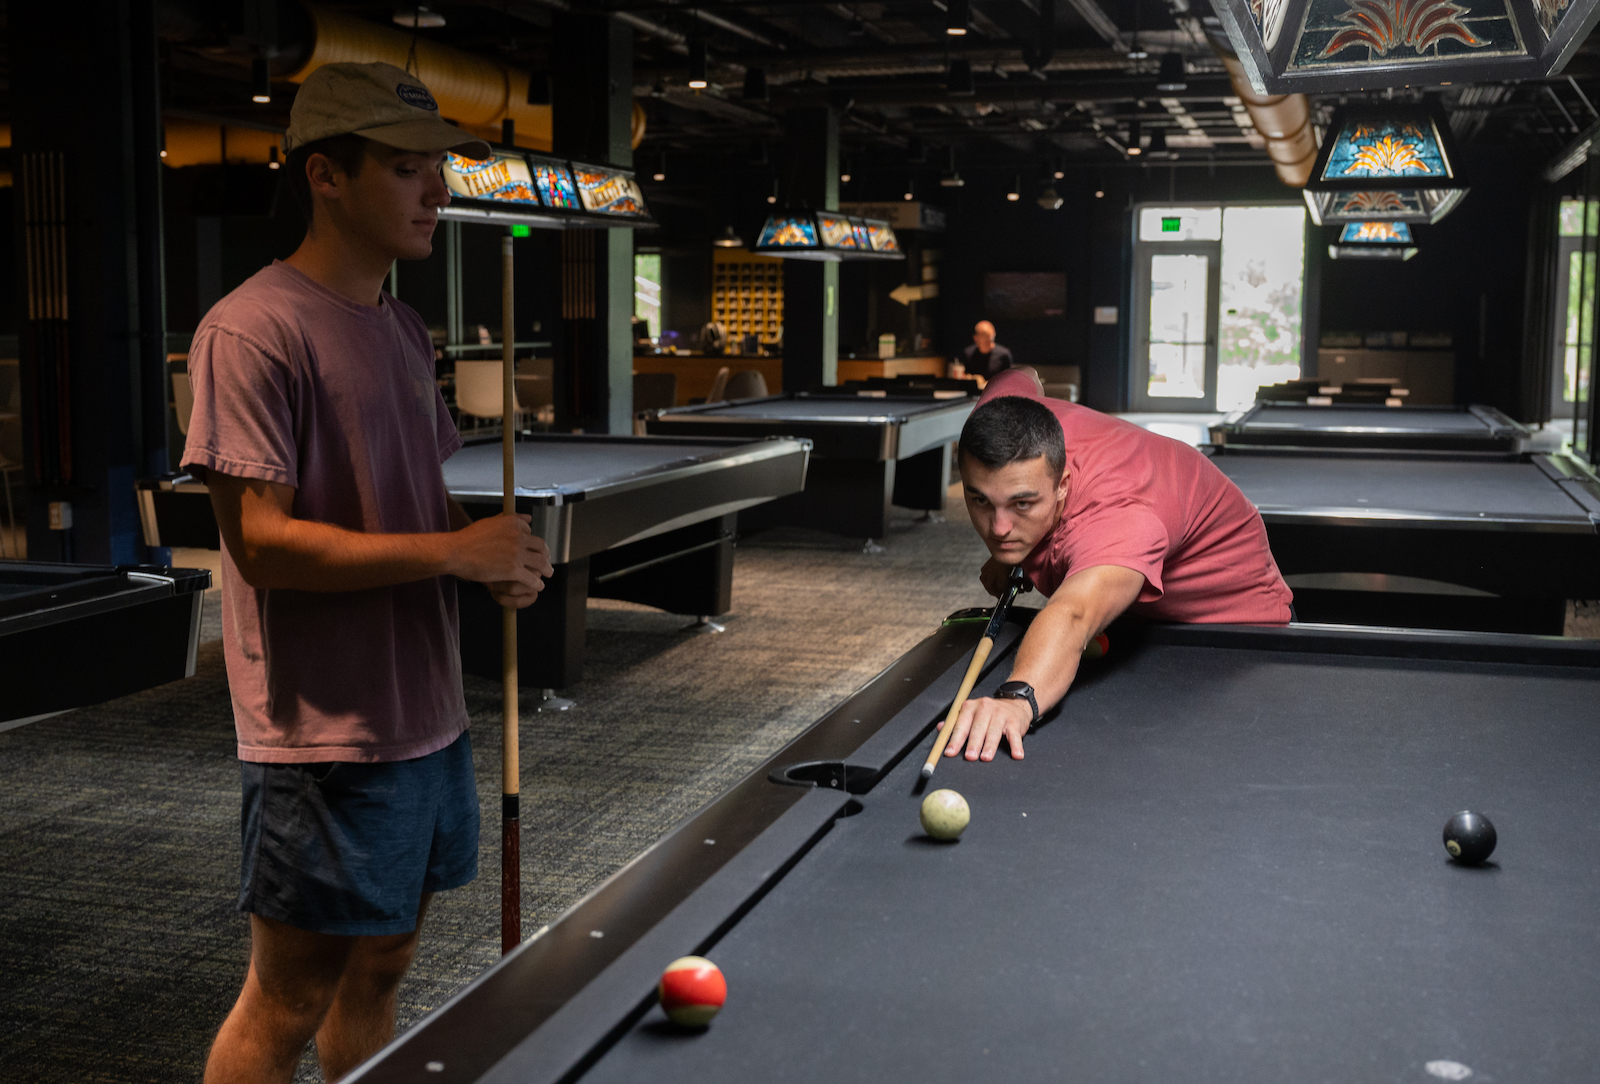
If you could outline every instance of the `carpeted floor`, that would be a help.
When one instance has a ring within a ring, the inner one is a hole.
[[[187,681],[0,734],[0,1081],[134,1084],[198,1080],[210,1039],[238,991],[248,953],[247,921],[233,909],[238,857],[238,775],[213,591],[198,675]],[[586,674],[571,712],[535,715],[525,700],[522,731],[525,932],[538,929],[926,635],[947,612],[987,601],[974,575],[984,553],[956,501],[949,523],[915,522],[911,512],[897,518],[884,554],[863,555],[858,544],[808,532],[770,532],[742,543],[736,565],[734,607],[724,634],[685,632],[686,619],[619,603],[591,603]],[[467,691],[485,819],[479,881],[435,900],[417,962],[402,991],[401,1026],[414,1022],[498,956],[499,688],[469,677]],[[321,1079],[308,1053],[296,1080]]]

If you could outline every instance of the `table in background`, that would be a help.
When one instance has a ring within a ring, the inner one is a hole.
[[[1462,1062],[1483,1079],[1549,1084],[1585,1078],[1600,1057],[1600,939],[1592,934],[1600,873],[1583,851],[1600,824],[1600,643],[1485,634],[1211,626],[1112,628],[1110,656],[1084,665],[1064,707],[1028,738],[1025,761],[943,761],[930,784],[962,792],[974,813],[958,844],[933,843],[918,828],[920,763],[984,625],[961,620],[940,629],[747,777],[396,1041],[351,1082],[736,1081],[1147,1081],[1426,1080],[1425,1062]],[[653,984],[667,962],[693,952],[713,958],[728,976],[729,1004],[706,1030],[677,1030],[654,1007]],[[1473,870],[1450,863],[1439,838],[1445,820],[1462,807],[1485,811],[1501,831],[1494,865]],[[1002,633],[978,692],[1006,679],[1027,610]]]
[[[1531,434],[1528,429],[1492,407],[1476,406],[1461,407],[1321,405],[1258,403],[1246,410],[1232,413],[1210,428],[1211,441],[1217,444],[1297,447],[1502,452],[1520,452]]]
[[[842,384],[847,381],[908,376],[923,376],[944,377],[947,373],[949,360],[942,356],[917,356],[882,359],[878,358],[839,358],[837,362],[837,382]]]
[[[890,504],[932,512],[943,510],[950,477],[949,446],[956,441],[975,401],[801,393],[643,413],[641,418],[647,433],[689,436],[794,436],[812,441],[813,455],[805,492],[754,510],[740,518],[741,530],[750,531],[776,525],[800,526],[874,540],[885,535]]]
[[[582,673],[587,598],[616,598],[707,619],[730,609],[735,518],[741,510],[803,489],[808,450],[803,441],[787,440],[524,434],[516,443],[517,506],[550,547],[555,570],[534,604],[519,612],[519,682],[525,687],[556,689],[576,684]],[[148,545],[219,547],[206,486],[187,474],[140,482],[139,493]],[[442,466],[447,490],[475,518],[500,513],[502,502],[502,452],[499,437],[470,441]],[[459,586],[462,662],[467,673],[498,679],[502,675],[500,609],[482,585],[463,581]]]
[[[104,566],[0,560],[0,700],[0,721],[16,720],[93,704],[194,675],[203,595],[211,579],[208,571],[154,566]]]
[[[769,391],[782,391],[782,358],[774,356],[655,354],[642,354],[633,357],[633,373],[670,373],[676,376],[676,405],[688,405],[692,399],[704,400],[709,394],[718,371],[725,367],[732,374],[748,370],[760,371]]]
[[[1581,463],[1567,455],[1334,450],[1250,447],[1231,444],[1201,448],[1261,511],[1276,563],[1295,591],[1300,619],[1561,634],[1567,600],[1600,598],[1600,483]]]

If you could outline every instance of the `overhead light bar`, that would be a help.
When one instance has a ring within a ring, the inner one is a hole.
[[[772,215],[765,224],[753,249],[758,253],[785,258],[832,262],[864,260],[903,260],[905,256],[889,223],[883,220],[848,216],[835,211],[791,211]]]
[[[1542,79],[1560,72],[1600,18],[1600,0],[1536,0],[1516,3],[1500,0],[1215,0],[1214,6],[1255,91],[1262,94],[1338,91],[1447,83],[1485,83]]]
[[[524,153],[507,148],[495,151],[488,160],[478,161],[448,153],[441,172],[452,197],[448,205],[439,209],[439,217],[461,221],[560,229],[583,227],[600,228],[647,228],[655,226],[632,171]]]
[[[946,0],[946,33],[951,36],[963,36],[967,34],[967,28],[970,21],[970,0]]]
[[[1419,250],[1414,246],[1411,228],[1406,222],[1366,221],[1346,223],[1342,229],[1338,243],[1328,245],[1328,254],[1331,259],[1375,259],[1405,261],[1415,256]]]
[[[1320,225],[1367,221],[1434,223],[1452,211],[1468,191],[1456,171],[1454,149],[1447,126],[1435,112],[1419,106],[1370,105],[1341,108],[1335,112],[1303,193],[1314,222]]]
[[[708,86],[707,71],[707,57],[705,40],[696,38],[688,42],[689,58],[689,75],[687,84],[690,89],[703,89]]]
[[[270,103],[272,98],[270,72],[268,59],[264,56],[256,56],[252,62],[252,101],[259,104],[265,104]]]
[[[1183,56],[1176,52],[1162,54],[1159,65],[1156,90],[1166,92],[1179,92],[1187,89],[1187,83]]]

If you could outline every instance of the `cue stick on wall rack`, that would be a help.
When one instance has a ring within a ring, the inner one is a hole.
[[[976,649],[957,694],[940,729],[936,740],[921,770],[921,778],[926,779],[931,777],[952,733],[956,720],[970,693],[993,647],[1009,609],[1024,581],[1025,574],[1020,565],[1013,567],[1008,577],[1007,586],[997,602],[984,635]]]
[[[503,955],[521,943],[520,857],[520,773],[519,754],[517,608],[508,604],[502,607],[503,673],[502,840],[501,897],[502,919],[501,939]],[[514,355],[515,333],[513,281],[513,238],[508,234],[502,238],[502,408],[503,514],[515,515],[515,368]]]

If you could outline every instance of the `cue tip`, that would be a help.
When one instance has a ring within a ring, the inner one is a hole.
[[[921,769],[921,778],[926,779],[931,778],[934,772],[934,767],[928,764],[924,764]]]

